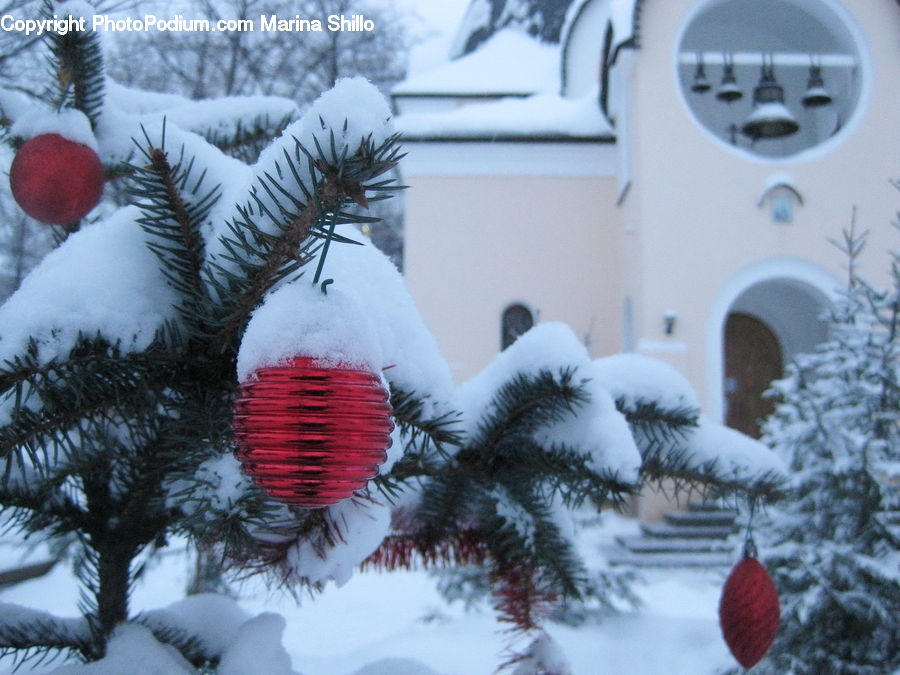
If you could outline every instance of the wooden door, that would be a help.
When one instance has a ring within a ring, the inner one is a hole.
[[[774,400],[761,397],[772,381],[783,376],[783,366],[781,349],[777,337],[763,321],[746,314],[732,313],[727,318],[724,335],[726,416],[726,424],[754,438],[760,438],[760,422],[774,410]]]

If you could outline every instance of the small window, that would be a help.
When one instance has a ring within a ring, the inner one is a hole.
[[[522,304],[513,304],[506,308],[502,314],[501,337],[501,349],[503,350],[510,346],[518,337],[528,331],[534,324],[534,317],[532,312],[529,308]]]
[[[758,205],[762,208],[768,201],[772,222],[785,224],[793,222],[794,205],[803,205],[803,199],[799,192],[788,182],[774,183],[764,192],[759,201]]]
[[[772,221],[779,223],[790,223],[793,219],[793,200],[790,194],[773,194],[771,204]]]

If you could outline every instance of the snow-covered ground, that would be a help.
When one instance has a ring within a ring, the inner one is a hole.
[[[448,605],[436,591],[434,580],[425,572],[398,572],[356,574],[341,588],[332,586],[316,598],[301,597],[299,603],[286,592],[267,588],[256,578],[237,584],[241,605],[250,615],[268,611],[280,613],[287,621],[283,642],[292,657],[294,671],[308,675],[488,675],[508,657],[509,636],[487,607],[466,612],[460,604]],[[720,636],[717,620],[718,597],[727,571],[655,570],[643,574],[644,580],[636,586],[643,608],[611,617],[603,623],[573,628],[551,624],[548,629],[571,663],[574,675],[667,674],[711,675],[734,664]],[[65,616],[75,616],[79,592],[66,565],[60,565],[45,577],[0,590],[0,601],[41,609]],[[134,609],[154,609],[181,600],[190,569],[184,549],[168,553],[154,566],[134,593]],[[20,560],[20,552],[7,545],[0,547],[0,568],[8,568]],[[596,540],[610,537],[612,532],[632,528],[634,522],[614,518]],[[58,661],[33,670],[21,668],[18,673],[47,673],[62,664]],[[12,660],[0,661],[0,673],[11,672]],[[522,650],[526,644],[513,645]]]

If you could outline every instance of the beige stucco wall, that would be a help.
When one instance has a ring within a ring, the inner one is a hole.
[[[752,284],[783,278],[796,279],[820,290],[841,284],[846,260],[827,239],[839,237],[856,209],[858,225],[870,230],[869,246],[863,258],[863,272],[876,284],[888,283],[888,250],[900,248],[900,236],[890,225],[900,206],[900,194],[888,181],[900,177],[900,12],[893,2],[827,2],[847,13],[863,37],[866,79],[861,114],[847,125],[848,132],[829,148],[777,161],[754,159],[727,147],[695,123],[676,82],[675,52],[686,17],[702,3],[691,0],[645,0],[641,18],[641,49],[622,56],[615,82],[628,99],[614,101],[620,137],[615,159],[598,175],[534,175],[534,149],[520,150],[533,159],[522,176],[516,159],[507,162],[507,169],[491,175],[472,161],[468,176],[463,151],[448,151],[435,165],[450,171],[430,171],[415,163],[403,178],[412,187],[407,194],[406,274],[410,289],[460,382],[485,366],[499,349],[501,310],[511,302],[530,304],[541,321],[560,320],[569,323],[580,337],[590,336],[592,354],[601,355],[623,349],[623,302],[631,300],[634,344],[639,351],[671,363],[688,377],[697,390],[706,413],[717,420],[722,416],[722,328],[730,304]],[[758,205],[762,194],[776,175],[787,175],[804,199],[790,224],[773,223],[769,209]],[[664,497],[651,492],[638,502],[642,518],[653,519],[673,507]],[[663,315],[672,310],[678,314],[674,335],[664,335]],[[484,144],[482,151],[499,155],[508,150]],[[618,190],[628,184],[623,200]]]
[[[640,49],[619,59],[632,64],[623,84],[629,100],[617,102],[621,157],[594,175],[540,175],[541,157],[554,151],[519,146],[530,167],[523,173],[516,158],[493,175],[467,156],[466,148],[450,149],[429,164],[407,161],[406,274],[410,288],[460,382],[487,364],[499,347],[500,313],[512,301],[529,304],[543,321],[566,320],[580,337],[589,337],[595,356],[623,348],[622,304],[627,296],[632,302],[637,349],[672,363],[691,379],[711,417],[721,417],[721,328],[728,305],[746,280],[787,277],[832,288],[843,278],[844,257],[827,241],[848,225],[855,206],[859,225],[872,230],[863,270],[876,283],[887,282],[887,249],[898,249],[898,236],[890,225],[900,203],[900,194],[888,181],[900,177],[900,18],[898,8],[891,2],[842,3],[826,0],[848,15],[862,34],[866,77],[861,114],[846,125],[850,131],[829,149],[776,161],[751,158],[728,147],[696,124],[677,85],[675,55],[686,17],[701,3],[691,0],[646,0],[641,17]],[[787,174],[804,199],[790,224],[774,224],[768,209],[757,204],[773,176]],[[670,310],[678,314],[675,334],[665,336],[662,316]],[[629,187],[621,203],[616,204],[621,177],[615,171],[624,171]],[[484,143],[479,151],[498,156],[510,150]]]
[[[598,354],[620,349],[620,290],[616,284],[619,263],[615,200],[615,179],[608,176],[435,176],[411,174],[403,176],[410,189],[406,194],[405,273],[410,289],[459,382],[466,380],[488,364],[500,348],[500,314],[510,303],[523,302],[535,312],[539,321],[564,321]]]
[[[863,115],[849,125],[857,127],[828,153],[815,152],[801,158],[773,161],[743,158],[696,125],[677,86],[674,56],[685,16],[698,4],[691,0],[646,0],[642,14],[641,43],[631,75],[630,124],[633,132],[629,147],[632,184],[622,211],[633,268],[628,272],[626,291],[635,298],[638,335],[652,344],[648,351],[681,366],[709,404],[711,394],[707,379],[710,356],[721,350],[720,337],[708,330],[712,309],[724,288],[742,269],[775,259],[805,258],[840,279],[845,259],[826,239],[839,237],[856,206],[858,222],[872,231],[864,262],[865,270],[877,283],[887,281],[887,248],[898,248],[898,238],[889,223],[895,216],[900,195],[887,181],[900,175],[900,86],[900,13],[892,3],[854,3],[846,8],[866,37],[864,51],[871,57],[867,100],[863,102]],[[804,199],[791,224],[773,224],[768,210],[757,205],[771,175],[787,172]],[[675,309],[679,317],[675,336],[664,337],[662,314]],[[684,348],[680,350],[654,350],[652,346]]]

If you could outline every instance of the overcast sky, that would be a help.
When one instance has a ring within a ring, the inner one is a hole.
[[[420,16],[425,24],[436,30],[443,32],[451,32],[457,27],[465,9],[469,5],[469,0],[395,0],[398,7],[406,8]]]

